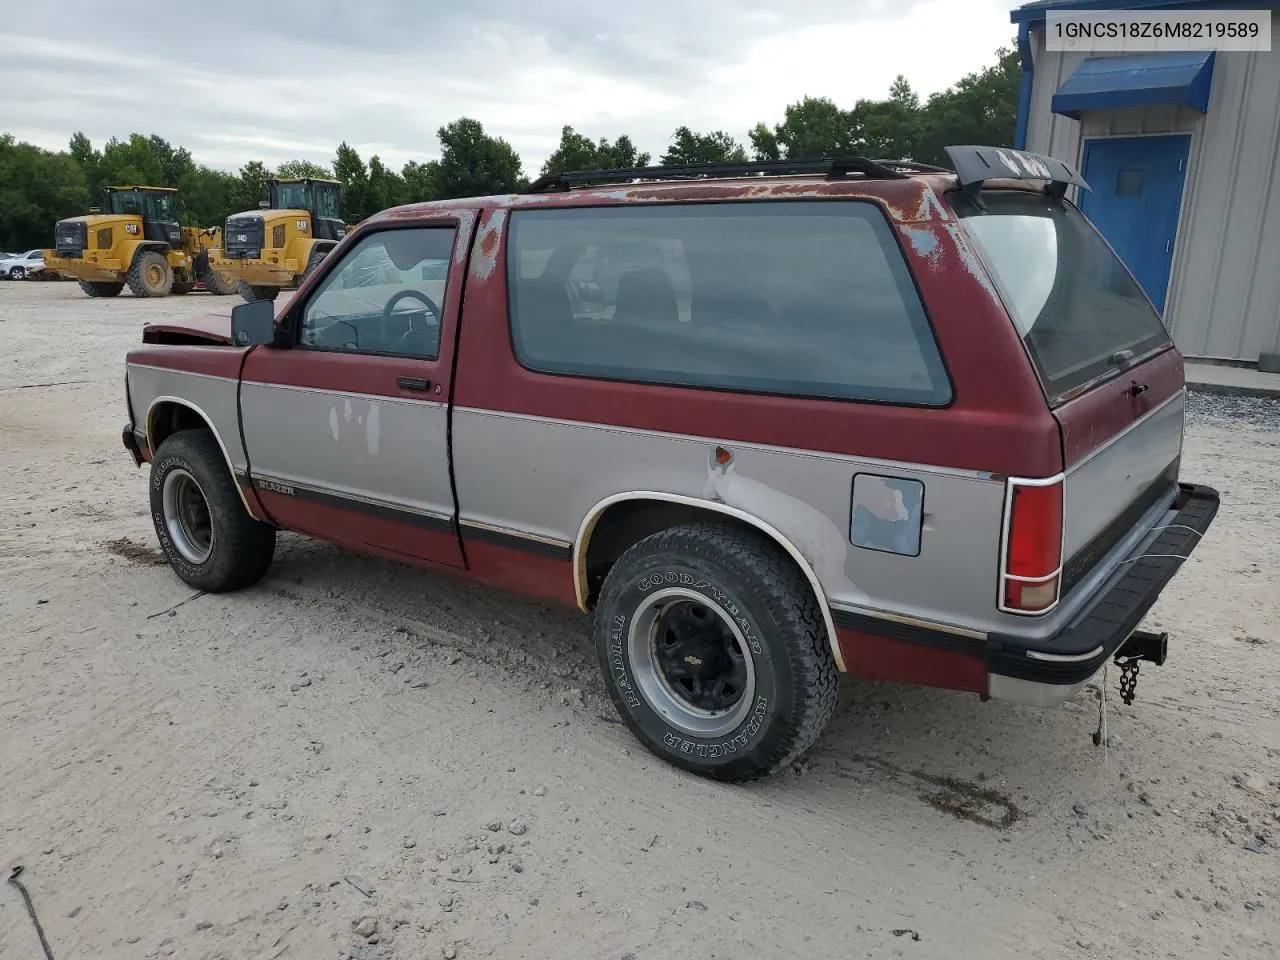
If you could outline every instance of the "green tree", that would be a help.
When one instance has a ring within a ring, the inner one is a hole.
[[[628,169],[647,165],[650,160],[650,154],[639,152],[630,137],[624,133],[611,144],[606,137],[594,142],[567,125],[562,127],[560,143],[540,169],[543,175],[570,171]]]
[[[447,199],[515,192],[523,180],[520,157],[507,141],[487,135],[480,122],[470,118],[462,118],[439,128],[438,136],[443,149],[437,174],[441,197]]]
[[[415,203],[440,199],[439,174],[439,161],[430,161],[423,163],[409,161],[402,169],[401,176],[404,182],[404,203]]]
[[[960,79],[954,86],[929,98],[923,109],[922,126],[917,160],[940,164],[948,163],[943,148],[948,145],[972,143],[1009,147],[1013,144],[1018,108],[1021,67],[1015,44],[997,49],[995,64]]]
[[[805,97],[801,102],[787,106],[783,122],[772,129],[772,145],[767,138],[760,138],[762,124],[753,131],[752,141],[758,155],[762,146],[776,145],[779,157],[790,160],[817,159],[850,154],[854,141],[852,116],[827,98]]]
[[[349,217],[357,221],[361,220],[375,212],[370,195],[368,169],[356,150],[344,141],[338,146],[333,167],[334,175],[343,185],[343,207]]]
[[[0,136],[0,249],[22,249],[51,246],[54,223],[60,218],[85,213],[87,190],[82,170],[70,153],[47,151],[27,143],[19,143],[8,133]]]
[[[639,152],[628,135],[622,134],[611,144],[603,137],[597,145],[597,169],[630,169],[647,166],[650,162],[651,156],[648,152]]]
[[[267,182],[271,177],[271,171],[260,161],[253,160],[241,167],[234,199],[236,209],[240,211],[257,209],[260,203],[267,200]]]
[[[183,221],[186,225],[201,227],[222,226],[228,216],[241,210],[256,207],[256,201],[243,208],[238,205],[242,195],[240,178],[231,173],[202,166],[198,166],[184,176],[178,184],[183,212]]]
[[[287,179],[333,179],[333,175],[328,168],[307,160],[291,160],[280,164],[276,171],[276,177]]]
[[[102,150],[103,166],[110,185],[139,185],[168,186],[166,164],[172,162],[171,151],[167,152],[158,146],[164,142],[157,138],[150,138],[134,132],[125,140],[112,137]]]
[[[369,160],[368,197],[371,208],[370,214],[403,204],[406,191],[404,179],[398,174],[386,168],[379,156],[375,155]]]
[[[746,161],[747,157],[745,149],[728,133],[718,130],[706,134],[696,133],[687,126],[680,126],[673,134],[671,144],[661,158],[661,164],[668,165],[738,162]]]
[[[777,135],[774,130],[761,121],[749,132],[748,137],[752,145],[752,159],[759,161],[775,161],[781,159],[781,149]]]
[[[924,119],[919,99],[904,76],[898,75],[892,86],[887,100],[859,100],[850,112],[851,128],[853,135],[852,152],[878,159],[915,159],[919,151]]]

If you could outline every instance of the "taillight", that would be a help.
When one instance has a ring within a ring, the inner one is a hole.
[[[1007,612],[1036,614],[1046,612],[1058,602],[1062,559],[1063,513],[1063,479],[1058,477],[1047,481],[1010,479],[1007,494],[1006,525],[1001,574],[1001,609]]]

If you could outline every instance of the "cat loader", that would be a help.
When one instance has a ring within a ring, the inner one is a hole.
[[[177,191],[172,188],[145,186],[115,186],[106,188],[107,210],[61,220],[55,226],[55,249],[44,253],[46,267],[65,277],[76,279],[84,292],[90,297],[115,297],[127,286],[136,297],[153,297],[186,294],[200,284],[211,293],[226,295],[235,291],[234,280],[211,267],[209,252],[221,246],[221,232],[218,228],[200,229],[180,226],[175,209]]]
[[[222,249],[210,252],[210,262],[217,269],[236,278],[241,296],[247,300],[274,300],[282,289],[295,289],[318,265],[346,234],[347,226],[340,216],[341,185],[339,181],[315,178],[289,179],[277,178],[268,181],[268,199],[256,210],[234,214],[225,220]]]

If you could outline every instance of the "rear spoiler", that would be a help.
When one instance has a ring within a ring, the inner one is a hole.
[[[945,151],[956,173],[963,192],[974,198],[986,179],[1048,180],[1046,191],[1057,197],[1063,196],[1068,186],[1073,185],[1086,190],[1091,188],[1076,169],[1058,159],[1026,151],[997,147],[972,145],[946,146]]]

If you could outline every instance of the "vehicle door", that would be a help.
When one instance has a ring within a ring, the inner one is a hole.
[[[289,331],[286,347],[256,347],[246,359],[241,395],[243,429],[252,480],[268,512],[282,527],[395,556],[462,566],[449,464],[448,422],[454,348],[465,264],[474,218],[452,218],[372,228],[329,259],[277,317],[278,328]]]

